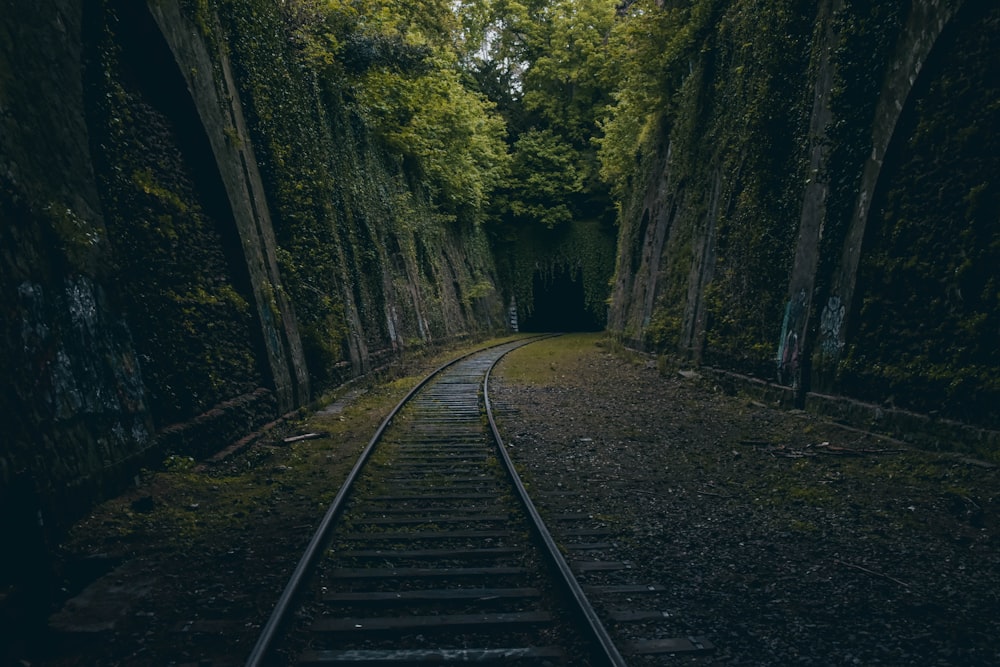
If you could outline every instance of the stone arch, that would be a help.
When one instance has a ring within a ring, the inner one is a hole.
[[[283,288],[276,255],[276,244],[267,201],[237,89],[228,58],[223,48],[211,50],[200,29],[182,13],[178,2],[149,2],[142,11],[149,12],[172,55],[176,69],[184,80],[187,98],[193,103],[213,158],[210,163],[221,180],[231,216],[241,243],[242,259],[249,274],[251,290],[279,409],[285,411],[307,402],[310,396],[310,382],[303,349],[293,308]]]
[[[873,196],[878,185],[887,152],[894,141],[906,140],[895,136],[898,123],[924,70],[924,65],[931,56],[941,35],[967,3],[962,0],[943,2],[936,0],[914,0],[887,70],[887,75],[877,104],[871,137],[871,152],[864,165],[858,192],[836,272],[832,277],[831,286],[826,303],[814,305],[822,311],[816,349],[816,378],[822,384],[828,384],[845,345],[848,327],[845,319],[852,312],[862,248],[867,229]]]
[[[847,347],[837,375],[837,391],[875,402],[891,396],[896,405],[920,412],[940,414],[968,423],[997,424],[992,407],[998,401],[991,376],[1000,359],[995,343],[998,319],[995,309],[995,276],[1000,254],[996,213],[1000,204],[1000,189],[994,177],[1000,167],[1000,137],[995,133],[1000,114],[995,104],[1000,88],[993,75],[1000,64],[1000,8],[969,3],[944,30],[903,110],[872,197],[871,214],[861,249],[854,308],[845,318]]]
[[[213,154],[208,135],[209,128],[202,123],[195,100],[190,93],[172,52],[153,16],[143,3],[124,2],[115,7],[120,27],[116,34],[116,41],[122,50],[121,58],[130,81],[127,85],[141,91],[142,98],[170,122],[185,169],[190,171],[194,199],[209,219],[225,261],[223,265],[234,288],[249,301],[253,300],[253,279],[242,248],[243,243],[218,165]],[[272,368],[268,368],[266,331],[251,327],[250,344],[265,382],[274,381]]]

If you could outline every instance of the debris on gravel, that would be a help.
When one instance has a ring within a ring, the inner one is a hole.
[[[559,488],[585,504],[574,509],[600,515],[617,528],[617,558],[645,570],[649,580],[670,585],[673,614],[691,635],[706,637],[717,649],[710,658],[675,658],[671,664],[768,665],[1000,665],[1000,483],[997,466],[948,453],[914,450],[888,438],[843,427],[802,412],[779,410],[747,396],[729,395],[701,374],[619,350],[600,336],[568,336],[521,348],[502,361],[491,384],[491,397],[500,412],[499,428],[528,488]]]

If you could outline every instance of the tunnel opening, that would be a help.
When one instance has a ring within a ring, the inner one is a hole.
[[[600,331],[604,329],[605,320],[596,316],[587,306],[586,302],[582,269],[563,267],[544,275],[540,270],[536,270],[533,277],[533,307],[530,313],[525,315],[520,324],[520,330],[528,332],[579,332]]]

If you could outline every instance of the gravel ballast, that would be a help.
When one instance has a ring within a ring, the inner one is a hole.
[[[603,516],[617,530],[616,556],[672,590],[667,597],[681,633],[707,637],[717,648],[712,657],[674,657],[676,663],[739,665],[1000,665],[1000,541],[997,530],[998,471],[992,464],[955,454],[912,450],[901,442],[829,423],[801,412],[777,410],[746,396],[728,395],[703,376],[635,355],[612,354],[605,338],[576,336],[535,344],[507,356],[495,375],[490,392],[501,411],[500,429],[529,489],[561,488],[580,501],[577,510]]]

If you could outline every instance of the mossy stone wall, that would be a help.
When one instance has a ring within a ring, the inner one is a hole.
[[[121,489],[142,466],[157,466],[170,454],[201,456],[226,446],[261,424],[316,401],[325,391],[412,349],[500,331],[506,323],[490,247],[480,227],[443,219],[410,188],[408,170],[373,135],[343,92],[325,85],[288,37],[280,3],[261,0],[176,1],[52,0],[33,3],[11,2],[0,19],[0,303],[3,312],[0,369],[9,380],[0,404],[0,528],[31,526],[42,543],[97,499]]]
[[[801,406],[809,392],[839,395],[997,429],[997,337],[997,197],[995,76],[998,30],[996,9],[962,1],[889,3],[730,0],[713,4],[713,27],[696,49],[673,109],[664,115],[659,137],[642,156],[641,177],[622,205],[617,266],[608,327],[620,337],[644,348],[684,355],[694,361],[787,385]]]

